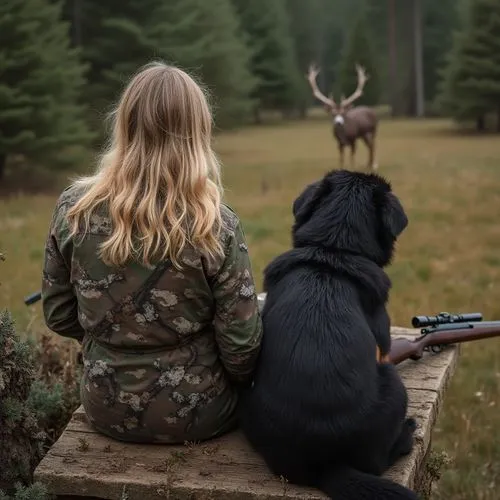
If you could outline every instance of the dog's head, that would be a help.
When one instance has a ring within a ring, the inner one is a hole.
[[[363,255],[374,261],[380,266],[385,266],[390,262],[393,254],[395,241],[409,223],[403,208],[397,197],[392,193],[390,184],[379,175],[341,170],[334,170],[325,175],[323,179],[308,186],[294,202],[293,209],[295,220],[293,231],[294,246],[319,246],[332,251],[340,250]]]

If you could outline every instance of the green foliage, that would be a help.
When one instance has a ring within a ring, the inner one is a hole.
[[[90,66],[88,87],[85,96],[97,112],[91,119],[101,122],[103,111],[109,111],[117,100],[122,89],[133,74],[143,65],[155,59],[164,59],[196,75],[210,89],[214,102],[217,124],[226,127],[241,123],[247,119],[251,109],[250,93],[255,82],[248,67],[249,53],[239,31],[238,19],[232,7],[231,0],[215,0],[208,2],[201,0],[147,0],[139,2],[132,0],[112,0],[105,2],[97,0],[87,0],[83,6],[83,11],[78,21],[82,32],[84,57]]]
[[[443,66],[446,62],[447,53],[451,50],[453,30],[457,26],[458,15],[457,0],[425,0],[423,4],[423,17],[422,21],[423,35],[424,82],[424,94],[429,102],[434,100],[439,90],[439,84]]]
[[[20,483],[16,483],[13,493],[9,495],[5,493],[0,490],[0,500],[48,500],[50,497],[45,486],[39,483],[35,483],[28,486],[24,486]]]
[[[25,485],[31,481],[34,469],[43,455],[45,447],[50,446],[60,434],[79,402],[78,397],[79,378],[74,367],[65,363],[63,353],[54,349],[48,337],[42,337],[36,346],[30,341],[22,341],[16,334],[12,317],[6,310],[0,313],[0,441],[2,445],[0,449],[0,487],[9,490],[17,481]],[[32,489],[20,489],[14,498],[25,499],[43,498],[36,487]],[[40,363],[39,370],[34,368]]]
[[[83,118],[85,108],[78,102],[84,82],[84,70],[77,51],[69,47],[68,24],[61,20],[61,3],[48,0],[1,0],[0,5],[0,177],[8,155],[21,155],[32,161],[48,165],[72,166],[81,157],[82,148],[91,137]]]
[[[42,446],[45,436],[41,431],[34,413],[28,402],[31,386],[34,379],[33,356],[29,344],[20,340],[15,333],[14,324],[10,315],[6,310],[0,313],[0,441],[2,445],[0,449],[0,485],[9,487],[18,481],[29,482],[32,476],[32,472],[42,453]]]
[[[297,84],[297,95],[299,108],[302,116],[305,116],[307,107],[314,102],[309,85],[305,76],[311,63],[318,62],[318,47],[320,47],[323,39],[325,30],[322,22],[319,21],[323,19],[321,10],[324,0],[309,0],[305,2],[302,0],[287,0],[287,5],[290,21],[290,32],[292,36],[293,46],[295,56],[300,73],[300,77]],[[323,76],[325,68],[320,75]]]
[[[257,101],[256,110],[267,109],[289,110],[297,106],[304,88],[301,81],[302,77],[299,72],[290,31],[290,21],[284,0],[254,0],[250,3],[246,0],[232,0],[240,19],[241,25],[252,52],[251,59],[251,71],[259,80],[257,85],[252,95]]]
[[[356,64],[362,65],[366,71],[369,77],[364,88],[363,94],[355,103],[355,105],[368,105],[372,106],[378,104],[380,95],[380,84],[377,69],[378,65],[373,53],[370,41],[371,39],[370,31],[364,11],[356,20],[347,40],[341,58],[339,72],[339,80],[336,86],[337,103],[341,95],[348,96],[354,92],[357,86],[357,73],[355,68]]]
[[[493,109],[497,108],[500,101],[500,3],[494,0],[471,0],[465,21],[462,30],[456,32],[453,41],[453,48],[448,57],[439,101],[442,107],[458,121],[470,119],[479,119]]]
[[[101,119],[103,111],[108,111],[117,99],[120,91],[126,82],[138,68],[158,55],[149,34],[148,30],[152,23],[156,21],[155,16],[159,0],[142,0],[138,2],[131,0],[108,0],[104,2],[99,0],[87,0],[82,3],[82,11],[79,19],[73,19],[73,23],[78,22],[80,31],[82,35],[82,51],[84,59],[89,66],[88,78],[89,84],[84,95]]]
[[[159,21],[151,29],[150,34],[156,45],[161,56],[192,73],[196,73],[210,91],[214,102],[215,118],[218,126],[229,127],[248,120],[253,104],[249,96],[257,81],[252,75],[249,66],[250,52],[239,30],[239,22],[230,0],[171,0],[161,4],[155,17]]]
[[[36,416],[39,424],[42,428],[46,428],[52,425],[53,422],[59,420],[63,411],[64,388],[60,383],[50,388],[44,381],[36,380],[32,384],[29,396],[26,403]]]
[[[316,20],[316,25],[315,29],[321,33],[321,41],[318,52],[318,60],[321,65],[322,70],[318,78],[318,82],[325,93],[329,93],[338,82],[339,77],[338,72],[338,68],[345,39],[348,37],[350,28],[353,24],[357,14],[364,6],[366,0],[351,0],[347,2],[343,0],[320,0],[320,9],[319,14]],[[378,23],[385,18],[381,15],[377,21]]]

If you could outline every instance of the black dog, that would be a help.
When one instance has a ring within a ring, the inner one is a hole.
[[[415,493],[380,476],[401,456],[411,452],[416,424],[412,418],[406,418],[407,394],[394,365],[376,362],[377,345],[384,356],[390,349],[390,320],[385,308],[391,283],[383,269],[391,260],[396,239],[408,224],[406,214],[387,181],[376,175],[339,170],[331,172],[320,181],[308,186],[294,203],[293,249],[277,257],[266,269],[264,286],[267,296],[263,312],[264,332],[262,349],[252,388],[245,393],[242,400],[241,427],[253,447],[261,454],[272,471],[292,483],[316,487],[337,500],[418,499]]]

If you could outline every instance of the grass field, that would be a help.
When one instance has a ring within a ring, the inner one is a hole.
[[[411,223],[399,242],[396,259],[388,271],[393,281],[390,309],[394,324],[407,327],[414,314],[433,314],[443,310],[457,312],[481,311],[486,319],[500,319],[500,138],[496,136],[477,136],[460,133],[447,122],[437,121],[382,121],[380,130],[378,160],[381,173],[389,179],[407,211]],[[263,267],[276,255],[290,246],[291,204],[305,185],[338,165],[337,154],[327,120],[314,120],[271,125],[220,135],[215,144],[224,164],[224,179],[227,199],[243,220],[259,289]],[[447,450],[454,462],[439,484],[438,499],[491,500],[498,498],[497,489],[500,485],[500,434],[495,431],[500,425],[500,338],[463,346],[463,354],[434,437],[435,446]],[[47,195],[18,196],[0,200],[0,249],[8,258],[0,267],[0,306],[11,308],[21,330],[43,332],[38,305],[29,310],[23,304],[23,296],[39,288],[43,245],[55,197]],[[366,151],[360,143],[357,161],[359,169],[366,163]]]

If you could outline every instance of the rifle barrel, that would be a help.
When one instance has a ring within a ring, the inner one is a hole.
[[[33,293],[24,298],[24,303],[27,305],[31,305],[41,300],[41,291],[40,291]]]
[[[440,331],[439,329],[424,336],[424,341],[427,346],[453,344],[453,343],[473,341],[478,340],[496,337],[500,336],[500,321],[492,321],[490,322],[482,322],[476,325],[470,323],[468,328],[462,328],[457,325],[457,329],[448,329]]]

